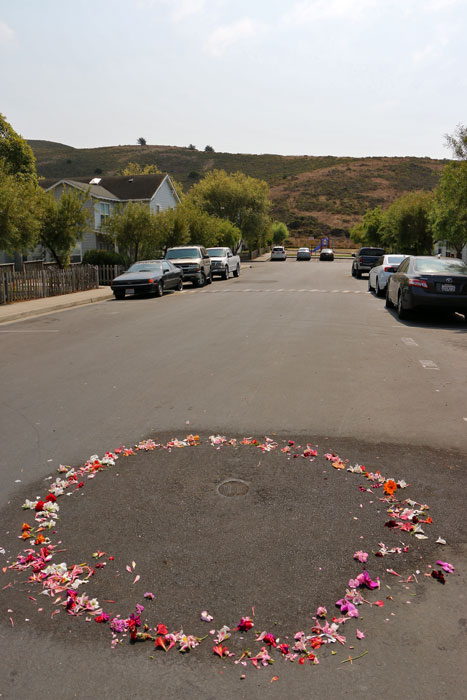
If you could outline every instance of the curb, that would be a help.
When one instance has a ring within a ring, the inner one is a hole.
[[[31,309],[17,312],[2,318],[0,309],[0,324],[23,319],[29,317],[43,315],[80,306],[113,299],[113,293],[103,296],[91,297],[87,299],[75,300],[70,300],[65,303],[60,303],[40,309]]]

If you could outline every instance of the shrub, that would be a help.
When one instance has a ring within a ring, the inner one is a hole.
[[[100,265],[104,265],[125,264],[125,260],[122,254],[112,251],[92,249],[94,250],[87,250],[83,257],[83,264]]]

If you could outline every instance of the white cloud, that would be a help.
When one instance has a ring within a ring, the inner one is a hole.
[[[10,42],[15,38],[15,34],[14,30],[9,27],[6,23],[0,20],[0,45],[4,45]]]
[[[257,34],[259,26],[249,18],[245,18],[234,23],[217,27],[211,34],[208,39],[206,47],[209,52],[215,56],[219,56],[223,54],[228,47],[237,42],[253,36]]]
[[[322,20],[351,19],[358,17],[367,10],[376,7],[381,7],[381,4],[376,0],[303,0],[300,2],[296,3],[290,12],[286,14],[285,18],[288,22],[300,25],[304,23]]]
[[[450,7],[460,4],[464,0],[431,0],[428,4],[428,9],[434,11],[442,11]]]
[[[170,18],[175,22],[180,22],[194,15],[203,13],[207,4],[207,0],[136,0],[137,7],[143,11],[163,6],[170,8]]]
[[[177,22],[182,21],[196,14],[202,13],[204,11],[206,4],[206,0],[175,0],[177,1],[171,0],[170,5],[172,7],[171,18]]]

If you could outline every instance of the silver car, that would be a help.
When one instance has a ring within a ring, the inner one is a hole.
[[[385,254],[378,259],[376,266],[369,271],[368,286],[369,291],[375,290],[376,296],[384,296],[390,276],[396,271],[399,265],[407,256],[400,254]]]

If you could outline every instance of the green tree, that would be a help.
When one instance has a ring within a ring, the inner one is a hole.
[[[25,140],[18,134],[14,130],[1,113],[0,115],[0,170],[9,174],[17,176],[22,178],[36,181],[37,177],[35,163],[35,159],[32,150]]]
[[[146,204],[130,202],[125,205],[120,205],[108,219],[105,225],[105,229],[112,237],[117,244],[120,251],[130,263],[146,257],[148,250],[152,251],[159,247],[159,231],[156,222],[160,215],[153,214]]]
[[[289,236],[289,232],[287,227],[285,223],[277,221],[273,221],[270,228],[270,242],[271,242],[277,245],[282,245]]]
[[[453,151],[454,157],[460,160],[467,160],[467,127],[461,124],[458,124],[453,135],[446,134],[445,136],[446,146],[450,148]]]
[[[430,222],[435,240],[444,240],[448,246],[454,248],[458,258],[462,258],[462,250],[467,244],[467,160],[452,163],[444,168],[438,188],[436,189],[430,214]]]
[[[38,242],[51,253],[60,268],[66,267],[70,261],[70,255],[78,240],[82,239],[91,213],[86,207],[89,197],[88,193],[65,187],[60,199],[56,199],[53,193],[44,193],[45,201],[39,227]]]
[[[137,139],[137,143],[141,146],[145,146],[146,144],[147,143],[145,138],[144,137],[140,137]]]
[[[156,164],[146,164],[142,167],[139,163],[133,162],[129,162],[127,165],[119,169],[116,174],[119,175],[124,175],[128,176],[148,174],[161,174],[161,171]]]
[[[209,145],[206,145],[204,149],[205,153],[206,152],[214,153],[215,151],[213,147]]]
[[[179,206],[174,209],[168,209],[157,214],[154,224],[157,232],[157,238],[161,249],[164,255],[168,248],[185,244],[189,242],[190,238],[190,233],[188,221],[182,206]]]
[[[33,179],[10,175],[0,170],[0,250],[4,250],[12,255],[34,248],[37,242],[40,225],[40,219],[43,210],[44,194],[42,190]]]
[[[431,254],[433,247],[433,237],[429,218],[433,196],[432,192],[420,191],[415,191],[402,196],[392,203],[385,213],[381,227],[383,246],[394,252],[398,252],[416,255]]]
[[[229,174],[222,170],[212,170],[200,182],[194,185],[187,196],[195,205],[212,215],[228,220],[241,231],[242,239],[246,241],[250,247],[263,246],[269,229],[271,202],[269,196],[269,188],[266,182],[246,175],[240,172]]]
[[[350,237],[355,243],[372,246],[381,246],[383,243],[383,232],[382,227],[384,219],[384,211],[379,207],[365,211],[365,213],[361,221],[350,230]]]

